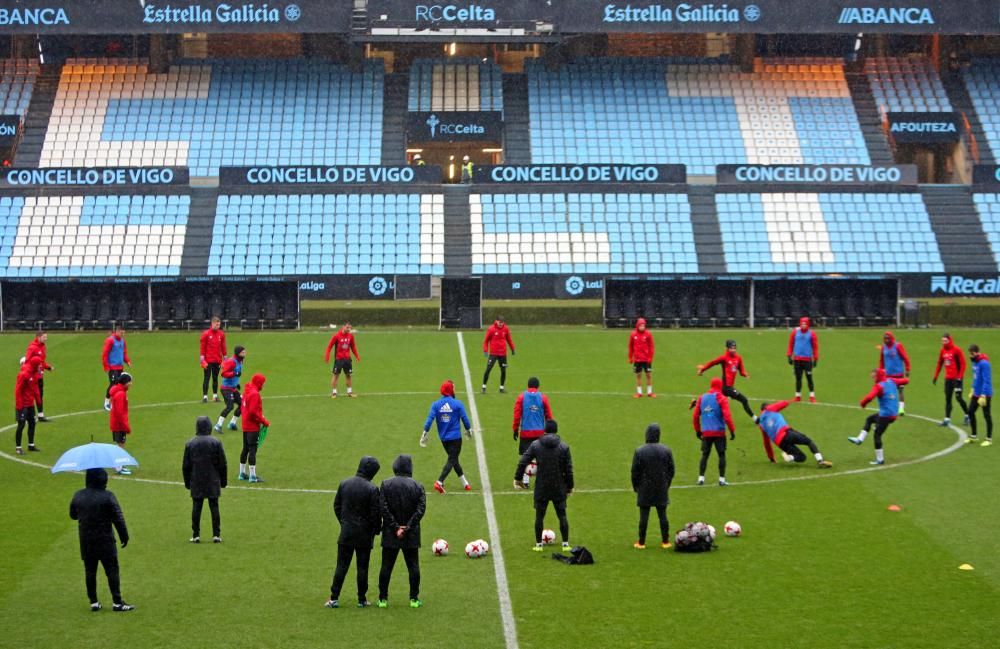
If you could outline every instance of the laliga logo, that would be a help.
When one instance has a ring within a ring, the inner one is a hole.
[[[583,291],[585,287],[583,279],[578,276],[572,276],[566,279],[565,288],[566,292],[571,295],[580,295]]]
[[[389,285],[385,278],[380,276],[376,276],[371,278],[368,285],[368,289],[371,294],[376,297],[384,295],[389,287]]]
[[[325,289],[325,283],[323,282],[308,281],[300,283],[300,290],[305,291],[311,291],[316,292],[321,291]]]
[[[440,121],[435,114],[431,114],[426,121],[426,123],[430,129],[430,134],[432,139],[436,137],[436,129]]]

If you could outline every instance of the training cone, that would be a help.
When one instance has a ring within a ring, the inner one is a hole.
[[[902,510],[902,509],[899,505],[893,504],[888,506],[888,510],[894,512],[898,512]]]
[[[971,565],[966,563],[959,566],[959,569],[962,570],[967,571],[971,571],[975,568]]]

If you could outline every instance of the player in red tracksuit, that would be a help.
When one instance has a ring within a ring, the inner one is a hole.
[[[131,434],[128,409],[128,391],[133,378],[128,372],[120,372],[116,378],[115,383],[110,389],[110,408],[109,425],[113,440],[121,448],[125,447],[127,435]],[[132,471],[122,466],[118,466],[114,468],[119,475],[130,475]]]
[[[44,395],[44,371],[53,371],[53,367],[47,363],[47,349],[46,345],[47,337],[47,332],[43,331],[39,331],[27,348],[24,357],[27,361],[35,356],[41,357],[41,363],[38,369],[37,382],[38,395],[37,408],[37,419],[41,422],[46,422],[47,420],[44,414],[44,407],[43,403]]]
[[[213,401],[218,403],[218,386],[221,364],[227,355],[226,334],[221,328],[221,319],[214,315],[211,320],[210,328],[204,331],[200,338],[200,364],[203,369],[202,402],[207,404],[207,397],[210,376],[212,381]]]
[[[519,442],[518,457],[525,453],[533,441],[541,437],[544,433],[545,422],[554,419],[547,396],[539,392],[540,382],[537,377],[530,377],[527,383],[527,390],[519,395],[516,400],[513,413],[513,439]],[[521,481],[527,487],[530,483],[530,477],[526,471]]]
[[[38,391],[38,374],[43,362],[39,356],[33,356],[22,365],[16,378],[15,387],[15,415],[17,427],[15,437],[15,451],[17,455],[23,455],[22,440],[24,428],[27,424],[28,432],[28,451],[33,453],[41,450],[35,446],[35,428],[36,424],[35,411],[36,404],[40,402],[40,395]]]
[[[736,351],[737,345],[735,340],[730,339],[726,341],[726,352],[705,364],[698,366],[698,376],[703,375],[704,371],[716,365],[722,365],[723,383],[722,392],[725,396],[736,400],[741,403],[748,416],[754,419],[754,413],[750,407],[748,399],[734,387],[737,374],[749,379],[749,376],[745,369],[742,357]]]
[[[898,342],[891,331],[886,331],[883,336],[883,343],[880,347],[879,362],[878,369],[883,369],[889,378],[908,378],[910,373],[910,360],[902,343]],[[899,391],[899,416],[905,415],[904,390],[900,386]]]
[[[352,328],[350,323],[346,323],[343,328],[332,337],[327,346],[324,359],[327,364],[330,360],[331,351],[335,348],[334,365],[332,369],[331,390],[331,398],[337,398],[337,386],[340,373],[344,372],[348,397],[355,397],[352,390],[353,363],[351,357],[352,352],[356,360],[360,362],[360,358],[358,354]]]
[[[964,354],[960,348],[955,344],[950,334],[945,332],[942,337],[942,344],[932,383],[936,384],[943,366],[945,371],[945,417],[938,425],[947,427],[950,423],[953,395],[965,415],[964,423],[969,424],[968,406],[963,397],[963,381],[966,365]]]
[[[703,485],[709,456],[714,446],[718,456],[719,486],[729,485],[725,478],[726,466],[726,427],[730,433],[730,440],[735,440],[735,427],[727,399],[722,393],[723,384],[721,378],[711,378],[709,391],[695,400],[693,412],[693,425],[697,437],[701,442],[701,458],[697,485]]]
[[[266,381],[266,377],[259,373],[253,375],[249,384],[245,387],[241,407],[242,412],[243,446],[240,458],[239,480],[248,480],[252,483],[265,482],[256,473],[256,456],[262,427],[269,427],[270,423],[263,415],[262,399],[260,393]]]
[[[807,446],[813,454],[820,468],[832,468],[832,463],[826,460],[812,439],[791,427],[780,412],[792,402],[786,401],[780,401],[772,404],[765,403],[761,405],[760,415],[754,419],[761,431],[766,454],[771,462],[775,462],[772,443],[781,450],[783,459],[787,462],[803,463],[806,459],[806,455],[797,447],[801,445]]]
[[[816,403],[812,370],[818,366],[819,347],[816,333],[810,329],[811,323],[809,317],[801,317],[798,327],[791,332],[786,354],[788,363],[794,367],[796,387],[794,402],[801,402],[802,375],[805,374],[810,392],[809,403]]]
[[[655,398],[651,374],[653,367],[653,362],[655,351],[653,336],[647,329],[647,321],[643,318],[639,318],[636,323],[636,327],[630,336],[628,346],[628,362],[632,364],[636,379],[636,393],[633,398],[642,398],[642,376],[645,375],[647,387],[647,397]]]
[[[515,347],[509,330],[502,316],[498,316],[494,323],[488,329],[484,338],[483,347],[484,356],[488,359],[482,382],[481,392],[485,394],[489,376],[494,365],[499,363],[500,369],[500,392],[504,394],[507,368],[507,347],[509,346],[511,355],[515,355]]]
[[[117,382],[118,377],[122,374],[125,365],[132,366],[127,350],[127,346],[124,336],[124,327],[116,324],[111,335],[105,341],[102,353],[102,361],[103,369],[108,374],[109,386],[106,392],[104,406],[105,410],[110,410],[111,406],[110,395],[111,389]]]

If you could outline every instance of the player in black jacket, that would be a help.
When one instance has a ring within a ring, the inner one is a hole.
[[[227,462],[222,442],[211,436],[212,424],[208,417],[201,416],[196,419],[196,436],[186,443],[182,464],[182,471],[185,487],[189,489],[192,500],[192,536],[189,542],[200,543],[200,524],[204,501],[208,499],[211,516],[214,543],[221,543],[219,500],[221,490],[227,486]]]
[[[380,489],[380,501],[382,520],[382,564],[379,577],[379,591],[378,608],[388,607],[388,590],[392,572],[401,551],[409,573],[409,595],[411,608],[418,608],[423,605],[419,598],[420,575],[418,550],[420,546],[420,523],[426,509],[426,496],[424,486],[412,478],[413,464],[411,456],[403,454],[398,456],[392,466],[394,477],[382,482]]]
[[[339,608],[339,595],[354,554],[357,554],[357,574],[358,608],[371,606],[366,597],[368,586],[368,570],[374,536],[378,534],[381,526],[380,498],[378,488],[371,482],[381,467],[375,457],[362,456],[356,475],[341,482],[338,487],[334,502],[334,512],[341,526],[338,542],[337,564],[333,579],[330,599],[324,604],[328,608]]]
[[[95,612],[102,608],[97,596],[96,577],[98,563],[103,565],[108,581],[113,600],[113,612],[133,611],[135,607],[124,602],[121,595],[118,557],[112,525],[117,532],[122,548],[127,547],[129,535],[121,508],[114,494],[106,489],[108,474],[104,469],[96,468],[86,471],[86,488],[76,492],[70,504],[70,518],[78,521],[81,555],[85,568],[85,579],[91,610]]]
[[[650,508],[655,508],[659,519],[661,535],[661,547],[665,549],[670,548],[669,525],[666,512],[669,502],[668,491],[675,473],[675,466],[671,448],[659,443],[661,434],[660,426],[654,423],[647,427],[645,435],[646,443],[635,450],[631,471],[631,480],[633,488],[637,495],[637,505],[640,510],[638,540],[633,546],[637,549],[644,549]]]
[[[549,504],[551,502],[559,520],[563,549],[569,549],[569,525],[566,513],[566,500],[574,488],[573,466],[569,447],[557,436],[558,426],[556,421],[548,420],[545,425],[545,434],[530,445],[520,459],[514,477],[514,485],[516,489],[525,488],[522,481],[527,465],[534,459],[537,465],[537,470],[534,487],[534,497],[536,513],[535,522],[535,540],[534,551],[543,551],[542,534],[544,526],[544,517]]]

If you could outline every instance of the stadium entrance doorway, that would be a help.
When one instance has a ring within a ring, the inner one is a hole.
[[[473,166],[502,164],[503,158],[503,151],[499,143],[487,144],[477,142],[474,146],[470,143],[413,143],[406,151],[408,165],[416,165],[420,163],[441,166],[445,183],[461,183],[463,162],[466,155]]]
[[[969,157],[965,147],[960,143],[941,143],[937,144],[897,144],[894,157],[896,162],[900,164],[913,164],[917,167],[918,175],[918,182],[922,184],[964,184],[972,182],[966,171]]]

